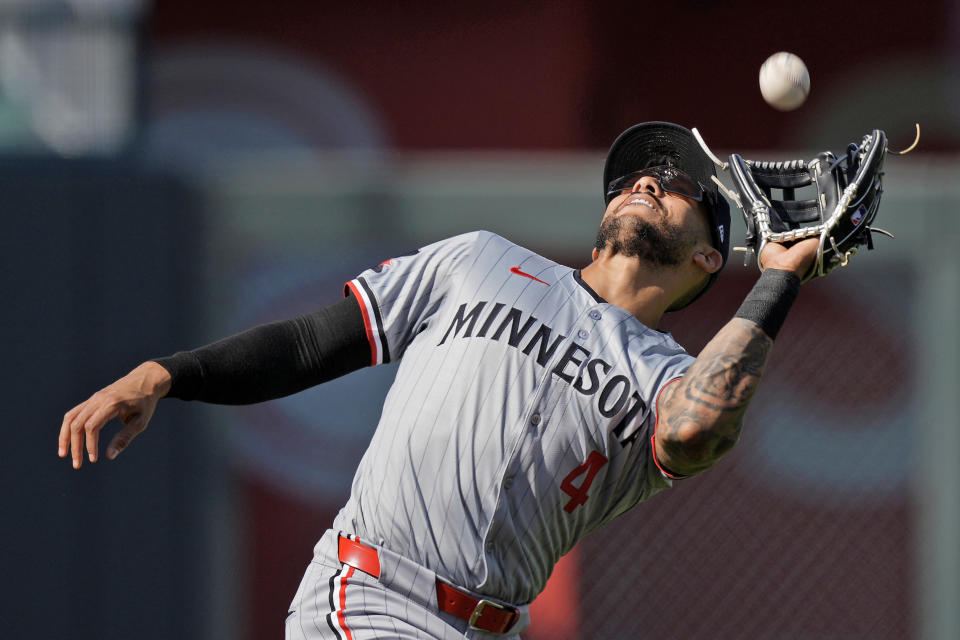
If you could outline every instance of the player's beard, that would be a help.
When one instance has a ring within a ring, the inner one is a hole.
[[[676,266],[683,263],[689,250],[697,241],[692,235],[681,228],[666,225],[658,226],[636,216],[609,217],[601,223],[595,244],[597,250],[612,249],[613,253],[637,257],[653,266],[660,267]]]

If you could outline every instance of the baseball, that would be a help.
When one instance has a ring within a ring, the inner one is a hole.
[[[797,55],[787,52],[778,52],[767,58],[760,68],[759,79],[760,90],[765,101],[776,109],[783,111],[789,111],[801,106],[809,94],[810,84],[809,74],[805,64]]]

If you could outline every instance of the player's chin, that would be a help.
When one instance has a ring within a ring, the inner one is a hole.
[[[596,247],[601,250],[607,249],[617,253],[625,253],[629,255],[637,255],[646,244],[660,236],[655,226],[649,221],[635,215],[616,215],[607,218],[601,223],[597,236]]]
[[[596,247],[602,251],[606,250],[614,255],[622,255],[636,258],[649,267],[658,268],[678,266],[684,262],[693,244],[691,239],[680,230],[652,223],[639,217],[630,216],[611,218],[603,222],[598,233]]]

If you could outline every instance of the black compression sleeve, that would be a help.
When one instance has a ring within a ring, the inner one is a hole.
[[[171,373],[172,385],[167,397],[223,404],[249,404],[286,396],[353,371],[370,364],[370,348],[367,340],[361,311],[356,299],[351,296],[317,311],[288,320],[262,325],[197,349],[154,360]]]

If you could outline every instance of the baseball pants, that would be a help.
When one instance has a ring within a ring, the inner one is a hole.
[[[466,621],[439,609],[437,602],[437,574],[382,547],[377,548],[381,570],[378,578],[339,561],[337,531],[328,530],[315,547],[314,556],[291,603],[286,623],[286,640],[475,640],[520,640],[519,634],[529,626],[528,607],[519,607],[520,617],[507,634],[496,634],[470,628]]]

